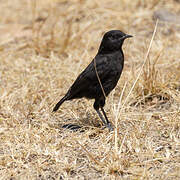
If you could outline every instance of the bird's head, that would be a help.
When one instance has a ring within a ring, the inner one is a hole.
[[[101,42],[100,49],[99,47],[99,52],[97,53],[106,53],[120,50],[125,39],[128,38],[132,37],[133,36],[124,33],[119,30],[113,30],[109,31],[105,33]]]

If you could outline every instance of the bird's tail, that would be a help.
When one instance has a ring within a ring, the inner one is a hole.
[[[53,109],[53,112],[57,111],[63,102],[67,100],[67,96],[64,96],[55,106]]]

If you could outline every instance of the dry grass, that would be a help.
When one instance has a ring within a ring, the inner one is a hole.
[[[0,87],[0,179],[170,179],[180,179],[180,101],[180,25],[167,23],[159,23],[155,31],[155,23],[152,18],[155,10],[164,7],[174,12],[180,12],[180,5],[174,0],[148,0],[140,1],[122,0],[118,1],[108,0],[88,1],[78,0],[49,0],[29,1],[7,0],[0,3]],[[109,133],[107,129],[103,130],[99,127],[101,123],[93,109],[93,101],[79,100],[64,103],[58,113],[52,114],[52,108],[58,100],[62,97],[78,74],[82,71],[95,55],[104,32],[111,29],[118,29],[135,36],[131,40],[127,40],[124,45],[125,61],[125,67],[118,85],[108,98],[105,108],[110,119],[116,127],[114,133]],[[67,123],[73,123],[81,125],[87,129],[83,132],[71,132],[60,127]],[[151,39],[152,45],[147,54]],[[156,34],[152,40],[154,29]]]

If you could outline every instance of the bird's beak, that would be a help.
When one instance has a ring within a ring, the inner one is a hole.
[[[126,35],[120,38],[119,40],[125,40],[123,39],[134,37],[131,35],[126,34]]]
[[[124,39],[134,37],[131,35],[126,34],[124,37]]]

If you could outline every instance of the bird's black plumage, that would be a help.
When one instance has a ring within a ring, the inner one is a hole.
[[[123,42],[126,38],[133,37],[130,35],[128,35],[118,30],[111,30],[104,35],[97,54],[93,60],[81,74],[77,78],[66,94],[56,105],[52,111],[57,111],[60,106],[64,101],[81,98],[95,99],[94,108],[105,125],[107,127],[111,130],[113,129],[111,124],[108,119],[103,108],[105,104],[105,100],[108,95],[115,87],[121,75],[123,69],[124,63],[124,55],[122,49]],[[103,116],[99,110],[100,108],[103,114]]]

